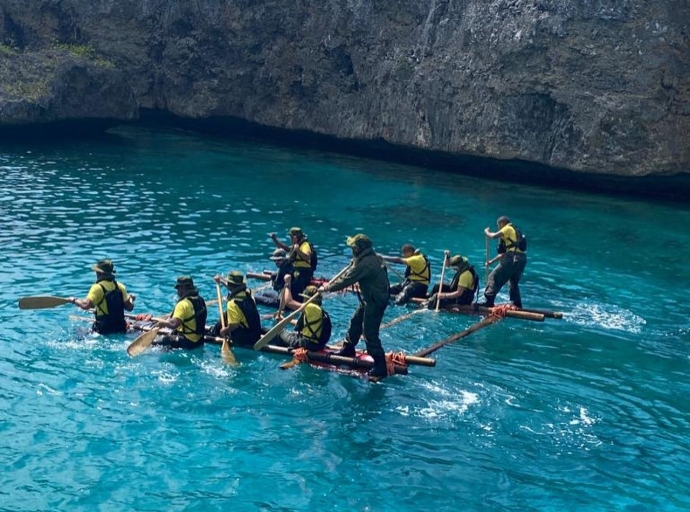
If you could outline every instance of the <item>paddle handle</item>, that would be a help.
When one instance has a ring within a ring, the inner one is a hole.
[[[229,364],[237,364],[236,359],[228,343],[227,334],[222,337],[223,340],[221,348],[221,354],[225,361]],[[221,291],[219,282],[216,283],[216,289],[221,327],[224,331],[226,327],[226,318],[223,309],[223,303]]]
[[[443,287],[444,276],[448,254],[447,251],[444,251],[444,256],[441,274],[439,285],[437,292],[435,309],[435,313],[439,311],[440,303],[439,297],[442,291]]]
[[[219,283],[216,283],[216,288],[218,304],[219,316],[220,321],[222,330],[225,330],[226,326],[225,317],[223,309],[223,304],[221,291]],[[221,350],[224,351],[227,349],[226,344],[227,346],[227,341],[224,336],[223,346]]]
[[[490,250],[490,240],[488,236],[485,236],[485,286],[488,281],[489,272]]]

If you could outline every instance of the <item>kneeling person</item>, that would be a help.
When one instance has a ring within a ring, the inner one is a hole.
[[[153,344],[167,346],[174,348],[193,349],[203,347],[207,313],[205,300],[201,297],[190,276],[178,276],[175,287],[179,298],[171,315],[157,324],[161,327],[166,327],[177,331],[171,335],[165,335],[156,339]]]
[[[455,268],[456,272],[449,285],[443,284],[440,292],[435,284],[427,306],[431,309],[436,307],[436,301],[440,299],[440,307],[454,304],[459,305],[468,305],[472,304],[479,284],[479,279],[474,267],[470,265],[467,257],[456,255],[446,262],[449,266]]]
[[[231,271],[225,279],[219,276],[213,277],[216,281],[225,285],[229,292],[226,313],[226,328],[222,329],[220,323],[216,324],[214,331],[222,336],[228,336],[234,345],[245,347],[252,347],[261,338],[261,320],[255,302],[250,291],[246,285],[243,272]]]
[[[294,348],[305,348],[310,351],[317,351],[322,350],[330,339],[331,331],[331,323],[330,318],[326,311],[322,308],[322,297],[318,296],[305,306],[298,320],[294,331],[283,330],[279,336],[282,345]],[[298,309],[302,305],[292,298],[289,287],[286,287],[286,307],[292,309]],[[305,299],[309,299],[319,292],[315,286],[311,285],[306,287],[302,295]]]

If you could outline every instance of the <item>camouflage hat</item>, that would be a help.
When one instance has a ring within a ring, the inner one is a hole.
[[[346,244],[350,247],[357,247],[361,249],[369,248],[373,246],[371,239],[367,236],[360,233],[346,239]]]
[[[288,231],[288,235],[293,236],[302,236],[304,235],[302,229],[299,227],[293,227]]]
[[[174,287],[176,288],[185,287],[191,289],[195,289],[194,283],[192,278],[189,276],[179,276]]]
[[[98,273],[109,274],[115,274],[114,266],[113,262],[109,259],[104,259],[99,261],[90,268]]]
[[[449,266],[454,267],[462,268],[463,267],[469,266],[469,262],[468,258],[465,257],[460,255],[455,255],[449,259]]]
[[[232,271],[228,273],[227,278],[228,284],[233,285],[239,285],[244,284],[244,275],[242,272],[238,271]]]
[[[301,297],[309,299],[319,292],[317,287],[313,285],[310,285],[305,288],[303,292],[299,294]],[[321,297],[319,297],[315,299],[311,302],[320,302]]]
[[[273,250],[272,256],[269,259],[273,261],[281,261],[285,260],[287,256],[285,250],[280,248]]]

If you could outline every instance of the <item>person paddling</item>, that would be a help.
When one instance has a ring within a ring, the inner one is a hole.
[[[436,305],[436,301],[440,299],[440,308],[452,304],[465,305],[469,305],[473,302],[479,283],[479,278],[473,266],[471,266],[467,257],[459,255],[456,255],[450,258],[446,254],[446,265],[455,268],[456,272],[449,285],[443,284],[440,291],[438,285],[434,285],[428,304],[428,309],[434,309]]]
[[[406,269],[404,275],[404,281],[390,287],[390,294],[395,296],[394,301],[396,305],[403,305],[408,303],[411,298],[422,298],[426,297],[427,292],[430,281],[431,270],[428,258],[409,244],[404,244],[401,249],[402,257],[384,256],[380,256],[386,261],[395,263],[406,264]]]
[[[346,243],[351,248],[353,257],[352,264],[344,274],[334,281],[319,288],[320,292],[332,292],[341,290],[355,283],[359,284],[359,305],[351,319],[345,342],[338,355],[349,357],[354,357],[356,353],[355,348],[363,334],[365,336],[367,351],[374,361],[374,367],[368,372],[371,377],[387,377],[387,371],[385,355],[379,336],[380,327],[389,299],[389,283],[386,265],[382,258],[374,252],[372,241],[367,235],[361,233],[347,238]]]
[[[226,286],[229,292],[226,313],[226,328],[222,329],[219,321],[216,325],[213,332],[222,336],[228,336],[234,345],[245,347],[252,347],[261,336],[261,320],[251,292],[247,287],[244,274],[239,271],[231,271],[226,278],[216,275],[213,280]]]
[[[82,300],[71,296],[68,300],[83,310],[95,309],[95,322],[92,329],[101,334],[126,333],[127,327],[124,312],[133,310],[136,296],[132,294],[128,294],[125,286],[115,280],[115,271],[113,262],[109,259],[99,260],[91,269],[96,272],[96,283],[92,285],[86,297]]]
[[[153,341],[153,345],[160,345],[173,348],[194,349],[203,347],[207,313],[206,303],[195,286],[192,278],[188,276],[179,276],[177,280],[175,286],[179,299],[170,315],[158,322],[158,326],[175,330],[173,334],[159,336]]]
[[[292,348],[305,348],[310,351],[318,351],[323,349],[330,339],[331,331],[331,324],[329,314],[322,308],[322,297],[318,296],[304,308],[296,324],[294,331],[284,330],[279,334],[280,345]],[[285,307],[294,310],[299,309],[302,304],[293,299],[289,285],[290,276],[286,276]],[[303,298],[308,299],[317,294],[319,289],[315,286],[311,285],[304,290]]]
[[[291,292],[294,298],[300,297],[300,295],[309,284],[313,276],[313,273],[316,268],[316,255],[312,245],[309,241],[308,238],[299,227],[294,227],[289,230],[288,234],[290,238],[291,246],[279,241],[275,233],[271,233],[270,237],[277,248],[284,249],[287,253],[288,259],[292,266],[291,273],[292,277]]]

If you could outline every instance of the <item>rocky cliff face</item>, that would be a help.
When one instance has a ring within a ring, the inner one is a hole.
[[[361,140],[382,140],[402,146],[455,154],[529,161],[577,171],[625,176],[660,175],[690,172],[690,2],[678,0],[314,0],[2,0],[0,14],[0,123],[6,125],[80,118],[133,119],[139,107],[157,109],[188,118],[235,117],[263,125]]]

